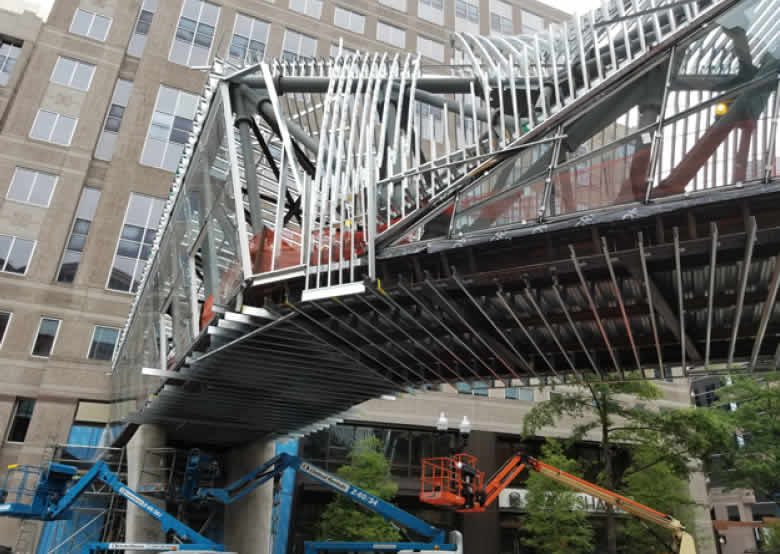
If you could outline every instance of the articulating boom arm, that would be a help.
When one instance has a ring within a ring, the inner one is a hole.
[[[96,464],[70,488],[57,503],[48,507],[44,516],[45,520],[58,520],[69,510],[82,494],[88,490],[92,483],[98,480],[103,482],[119,494],[143,510],[158,521],[165,533],[174,532],[181,540],[197,544],[205,550],[223,550],[223,548],[195,531],[152,503],[147,501],[124,484],[115,473],[111,471],[105,462],[100,461]]]
[[[290,469],[303,472],[334,491],[346,496],[355,502],[377,513],[389,521],[411,530],[435,543],[444,543],[446,539],[446,532],[441,530],[387,502],[297,457],[285,453],[276,456],[225,488],[213,488],[199,489],[195,495],[196,500],[214,500],[227,504],[232,503],[268,481],[280,478],[285,470]]]

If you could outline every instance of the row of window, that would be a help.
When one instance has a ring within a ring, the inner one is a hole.
[[[119,335],[119,328],[96,325],[93,331],[86,357],[92,360],[111,361]],[[62,320],[52,317],[41,317],[30,353],[34,357],[48,358],[52,354],[61,325]],[[13,317],[13,312],[0,311],[0,348],[1,348]]]

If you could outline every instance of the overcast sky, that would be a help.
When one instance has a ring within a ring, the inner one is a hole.
[[[0,8],[11,9],[15,11],[22,11],[25,9],[38,12],[40,16],[45,18],[55,0],[0,0]],[[539,0],[560,9],[571,12],[575,10],[581,12],[597,5],[598,5],[598,0]]]

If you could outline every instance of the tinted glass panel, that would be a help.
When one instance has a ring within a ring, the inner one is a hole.
[[[58,329],[60,324],[59,320],[45,318],[41,320],[39,331],[33,348],[32,354],[36,356],[48,357],[51,354]]]

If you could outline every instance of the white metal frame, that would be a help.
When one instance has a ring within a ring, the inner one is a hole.
[[[222,6],[206,0],[197,0],[199,3],[198,19],[196,21],[196,28],[194,33],[192,42],[189,43],[189,51],[187,57],[186,67],[191,67],[191,61],[192,53],[195,42],[195,36],[197,33],[197,27],[201,20],[204,4],[211,4],[217,8],[217,18],[214,24],[214,33],[211,39],[211,43],[208,50],[207,60],[210,60],[213,49],[220,18],[222,14]],[[179,16],[174,31],[168,55],[168,62],[179,64],[170,59],[177,39],[176,34],[187,0],[183,0],[181,6]]]
[[[57,340],[61,329],[63,320],[59,318],[52,316],[41,315],[37,329],[33,339],[30,351],[30,355],[35,358],[44,359],[49,359],[52,355],[55,349]],[[41,326],[44,320],[58,321],[57,329],[50,349],[48,355],[44,356],[33,353],[38,338],[40,334]]]
[[[59,55],[55,63],[50,76],[50,82],[76,90],[83,92],[87,92],[90,90],[96,70],[96,65],[67,56]],[[75,64],[71,72],[67,83],[58,81],[55,78],[56,70],[61,60],[67,60],[73,62]],[[90,76],[86,88],[81,88],[73,85],[73,79],[80,64],[91,68]]]
[[[136,258],[130,285],[130,290],[126,291],[115,289],[109,287],[111,276],[118,251],[118,247],[121,240],[122,232],[126,223],[130,205],[133,195],[142,196],[164,203],[166,200],[146,194],[134,192],[131,191],[126,205],[124,218],[120,228],[114,252],[106,281],[105,289],[109,291],[133,295],[135,294],[132,290],[132,279],[137,269],[141,258]],[[150,209],[146,216],[146,222],[144,228],[144,234],[151,229],[157,229],[156,225],[152,227],[149,226],[152,210]],[[139,256],[144,245],[143,238],[139,251]],[[144,263],[151,263],[154,261],[151,257],[149,260],[145,260]]]
[[[24,273],[7,272],[4,267],[7,267],[7,259],[6,257],[5,264],[0,268],[0,272],[6,275],[17,276],[21,277],[26,276],[29,271],[30,265],[37,247],[38,240],[25,239],[23,237],[21,240],[29,241],[33,242],[33,247],[28,257],[26,267]],[[0,234],[0,236],[5,236],[13,238],[9,247],[9,256],[12,251],[18,237],[19,236],[11,235]]]
[[[121,332],[121,328],[108,325],[103,325],[95,324],[92,331],[90,341],[89,340],[87,351],[85,355],[86,359],[98,362],[108,361],[109,362],[112,360],[117,348],[119,343],[119,339]],[[98,327],[108,329],[113,329],[117,331],[116,341],[115,341],[110,360],[100,360],[89,356],[91,350],[95,335],[96,331]]]
[[[39,108],[38,112],[37,112],[28,136],[31,140],[40,141],[59,146],[69,147],[72,143],[72,141],[78,126],[79,118],[75,118],[41,108]],[[47,139],[36,137],[31,134],[35,128],[38,121],[39,117],[42,112],[55,115],[56,117],[55,121],[50,131]],[[75,122],[67,143],[61,143],[52,141],[51,139],[54,133],[54,130],[61,118],[65,118],[73,120]]]
[[[38,207],[47,208],[50,206],[51,200],[56,189],[59,179],[59,175],[54,174],[26,167],[16,166],[6,195],[6,199],[12,202]],[[10,198],[10,191],[20,169],[31,171],[36,173],[35,179],[27,195],[27,200],[24,201]],[[28,201],[40,174],[43,174],[54,177],[54,183],[47,199],[46,204],[40,204]]]
[[[72,18],[69,28],[70,33],[100,42],[105,42],[107,39],[113,24],[113,18],[87,10],[77,7]],[[86,34],[77,33],[73,30],[73,26],[76,16],[79,11],[89,14],[91,17],[91,22]],[[108,20],[109,23],[103,38],[95,38],[89,34],[94,26],[94,23],[97,17],[101,17]]]

